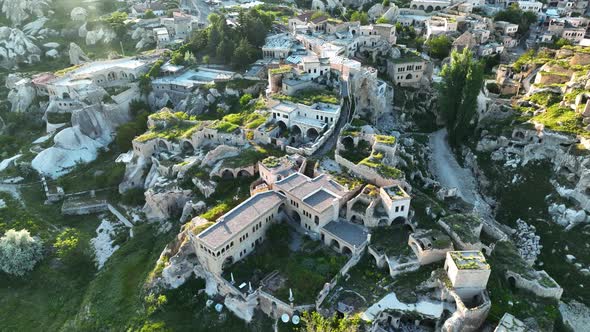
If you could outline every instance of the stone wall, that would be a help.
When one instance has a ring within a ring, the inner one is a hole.
[[[457,309],[450,318],[446,320],[442,327],[441,331],[446,332],[464,332],[479,331],[481,326],[485,321],[491,308],[491,302],[486,290],[482,292],[479,299],[479,304],[473,307],[467,307],[458,295],[453,291],[448,291],[450,296],[455,299]]]
[[[510,282],[514,282],[515,287],[527,290],[531,292],[540,297],[551,298],[558,300],[562,297],[563,289],[544,271],[537,271],[537,279],[533,279],[531,280],[523,277],[519,274],[511,271],[506,271],[506,277]],[[556,286],[551,287],[541,284],[543,279],[547,280],[547,283],[552,283]]]

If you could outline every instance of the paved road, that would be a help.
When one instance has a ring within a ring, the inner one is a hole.
[[[347,122],[350,115],[350,105],[346,98],[345,98],[338,121],[337,121],[335,129],[333,133],[324,143],[312,156],[315,157],[321,156],[327,154],[335,145],[337,141],[340,131]]]

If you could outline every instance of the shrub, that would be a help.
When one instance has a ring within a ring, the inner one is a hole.
[[[42,243],[40,239],[35,237],[32,237],[28,231],[24,229],[19,231],[10,228],[0,240],[0,269],[5,273],[17,276],[22,276],[27,272],[32,270],[37,262],[42,258]]]
[[[58,235],[55,242],[53,246],[56,250],[57,256],[62,259],[70,259],[80,246],[80,233],[75,229],[71,228],[67,228]]]

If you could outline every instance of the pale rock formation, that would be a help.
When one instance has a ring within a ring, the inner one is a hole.
[[[232,296],[226,296],[224,302],[225,306],[238,317],[243,320],[247,322],[251,322],[254,315],[254,312],[257,306],[257,298],[255,297],[248,298],[248,301],[244,301]]]
[[[375,20],[382,16],[385,11],[386,8],[380,3],[377,3],[370,8],[367,13],[369,17],[371,20]]]
[[[72,42],[69,47],[69,52],[70,64],[74,65],[78,65],[83,63],[84,62],[90,61],[89,57],[85,54],[83,50],[77,44]]]
[[[59,57],[59,52],[57,50],[53,49],[52,49],[45,52],[45,56],[50,58],[54,58],[54,59]]]
[[[36,95],[36,91],[31,82],[30,78],[23,78],[17,74],[10,74],[6,80],[6,87],[10,89],[7,99],[11,104],[11,112],[25,112],[29,110],[33,103],[35,99]]]
[[[78,29],[78,36],[81,38],[85,38],[88,32],[87,27],[87,23],[83,23]]]
[[[174,182],[170,182],[166,183],[158,184],[148,189],[145,193],[146,204],[143,209],[147,219],[149,222],[158,221],[158,222],[167,220],[173,217],[176,213],[180,212],[186,203],[190,199],[191,191],[182,189]]]
[[[102,27],[100,28],[101,29],[88,31],[86,35],[86,45],[94,45],[100,42],[107,43],[111,42],[115,37],[116,39],[116,33],[111,29]]]
[[[134,32],[133,30],[132,39],[134,40],[138,40],[135,46],[136,49],[139,50],[156,43],[155,37],[153,32],[149,30],[147,30],[143,28],[137,28]]]
[[[44,10],[51,4],[51,0],[4,0],[0,2],[2,5],[2,12],[15,26],[20,24],[24,21],[28,19],[33,16],[40,17],[44,16]]]
[[[590,310],[587,306],[582,303],[575,301],[568,302],[570,303],[562,302],[559,303],[559,310],[562,316],[565,325],[570,327],[572,331],[582,331],[587,330],[588,326],[590,326]]]
[[[7,68],[10,68],[20,62],[26,62],[31,63],[40,61],[41,49],[35,44],[35,38],[26,34],[19,29],[6,27],[0,27],[0,66]]]
[[[23,26],[23,32],[28,35],[41,35],[41,32],[44,27],[45,23],[50,20],[46,17],[41,17],[36,20],[29,23]]]
[[[542,247],[543,247],[540,243],[540,236],[535,234],[536,229],[533,225],[529,225],[521,219],[516,220],[517,227],[514,236],[518,239],[515,243],[518,249],[520,255],[530,266],[534,263],[541,252]]]
[[[326,6],[322,0],[313,0],[311,6],[312,9],[318,11],[322,11],[322,12],[326,10]]]
[[[181,223],[185,223],[187,221],[191,218],[201,213],[205,212],[206,208],[206,206],[205,202],[201,201],[195,203],[194,204],[192,200],[189,200],[184,206],[180,220]]]
[[[549,206],[548,211],[551,216],[555,222],[562,226],[566,227],[571,227],[571,225],[587,222],[588,218],[586,212],[583,210],[577,210],[568,208],[563,204],[558,204],[554,203]]]
[[[119,185],[119,192],[122,194],[130,189],[137,188],[144,188],[143,186],[145,182],[144,175],[144,171],[148,166],[149,160],[142,157],[132,159],[126,163],[126,168],[124,177],[122,181]]]
[[[209,197],[215,192],[217,184],[216,182],[209,180],[205,180],[198,178],[193,178],[192,181],[200,192],[207,198]]]
[[[212,166],[216,164],[219,160],[232,157],[239,155],[240,151],[238,148],[232,146],[224,145],[219,145],[214,149],[208,152],[201,163],[201,166]]]
[[[43,44],[43,47],[49,49],[55,49],[60,47],[60,44],[55,42],[51,42]]]
[[[84,22],[87,20],[88,14],[88,13],[85,8],[80,7],[76,7],[74,8],[73,8],[70,14],[71,19],[74,21]]]
[[[79,162],[89,162],[95,159],[98,153],[99,149],[106,147],[112,140],[117,127],[121,124],[129,121],[129,114],[116,107],[105,107],[98,105],[92,105],[79,110],[75,110],[72,114],[72,127],[60,131],[54,138],[55,145],[41,152],[32,160],[32,167],[41,173],[52,178],[56,178],[67,173]]]

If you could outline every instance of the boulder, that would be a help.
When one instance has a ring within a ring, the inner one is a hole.
[[[54,49],[60,47],[60,44],[55,42],[51,42],[43,44],[43,48],[44,47],[48,49]]]
[[[59,57],[59,52],[57,50],[53,49],[49,50],[45,53],[46,58],[47,57],[52,58],[54,59]]]
[[[84,22],[86,21],[88,16],[88,12],[84,8],[80,7],[76,7],[71,10],[70,16],[73,21]]]
[[[28,111],[33,104],[36,97],[36,90],[32,84],[30,78],[23,78],[15,74],[9,74],[6,83],[7,87],[12,89],[9,92],[7,99],[10,103],[12,112],[24,112]]]
[[[148,189],[145,193],[146,202],[143,208],[143,212],[145,213],[147,220],[151,222],[156,221],[160,222],[170,219],[175,215],[181,212],[186,202],[190,200],[192,193],[190,190],[185,190],[181,188],[174,182],[163,182],[165,183],[160,183]]]
[[[88,57],[80,47],[76,44],[72,42],[69,47],[69,52],[70,64],[74,65],[78,65],[91,60]]]
[[[31,63],[40,61],[41,50],[35,43],[35,38],[16,28],[0,27],[0,66],[10,69],[18,63],[21,62],[27,62]]]

